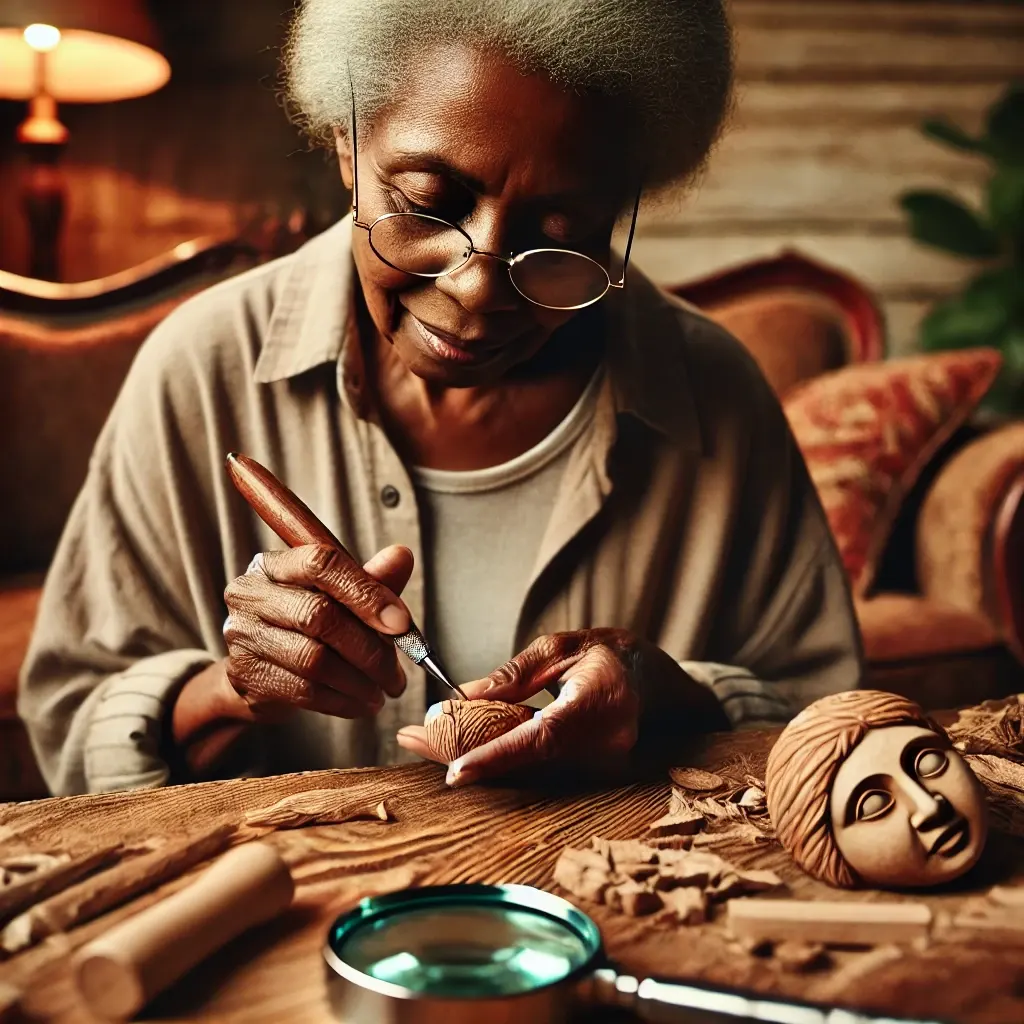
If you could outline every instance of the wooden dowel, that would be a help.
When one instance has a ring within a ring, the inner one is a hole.
[[[0,924],[4,923],[35,903],[59,892],[89,874],[116,862],[123,849],[122,844],[117,844],[37,872],[10,886],[0,890]]]
[[[226,853],[193,883],[125,921],[87,945],[75,956],[73,971],[82,998],[94,1014],[107,1019],[124,1020],[133,1016],[152,998],[201,961],[248,929],[275,917],[290,905],[295,887],[287,866],[274,848],[262,843],[251,843]]]
[[[236,830],[234,825],[224,825],[206,833],[169,843],[153,852],[124,860],[115,867],[91,877],[35,905],[10,921],[0,932],[0,950],[12,954],[33,945],[47,936],[61,932],[96,917],[141,893],[179,876],[198,863],[221,852],[229,845]]]
[[[932,911],[927,905],[920,903],[873,903],[744,898],[728,903],[728,927],[735,937],[746,939],[780,941],[791,940],[834,945],[873,945],[908,942],[929,936],[932,922]]]

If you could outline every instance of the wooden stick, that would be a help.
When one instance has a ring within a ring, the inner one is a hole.
[[[224,825],[206,833],[169,843],[155,851],[125,860],[115,867],[89,878],[34,906],[9,922],[0,933],[0,951],[11,954],[31,946],[47,936],[66,931],[180,875],[198,863],[221,852],[229,845],[236,830],[234,825]]]
[[[81,949],[73,963],[74,976],[83,1000],[97,1017],[123,1021],[135,1015],[145,1004],[184,973],[243,932],[278,915],[290,905],[295,890],[288,868],[275,848],[262,843],[252,843],[229,851],[190,885],[127,920]]]
[[[15,1021],[22,993],[16,987],[0,981],[0,1022]]]
[[[728,904],[728,926],[735,937],[756,940],[790,940],[844,946],[891,944],[929,937],[933,913],[927,905],[920,903],[889,903],[827,902],[795,900],[744,898]]]
[[[89,874],[116,862],[124,848],[120,843],[78,858],[57,864],[28,876],[23,880],[0,890],[0,924],[4,923],[35,903],[55,894]]]

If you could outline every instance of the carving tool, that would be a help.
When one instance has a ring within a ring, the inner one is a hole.
[[[242,454],[230,453],[227,457],[227,469],[232,482],[255,512],[278,537],[291,547],[313,544],[328,545],[355,561],[343,545],[303,502],[267,469],[254,460]],[[415,624],[411,624],[409,631],[397,636],[385,635],[417,665],[421,666],[433,677],[454,692],[460,700],[467,700],[466,695],[449,676]]]

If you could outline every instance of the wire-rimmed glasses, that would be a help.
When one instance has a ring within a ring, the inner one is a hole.
[[[553,310],[578,310],[597,302],[612,288],[624,289],[630,250],[636,224],[642,188],[637,189],[628,237],[624,252],[622,276],[617,282],[613,281],[605,267],[590,257],[572,250],[556,248],[538,248],[507,256],[477,248],[472,239],[461,227],[436,216],[415,212],[387,212],[369,223],[359,221],[355,96],[352,90],[353,225],[367,231],[370,248],[381,261],[399,272],[426,278],[437,278],[452,274],[466,265],[475,254],[495,259],[505,264],[511,281],[517,292],[533,304]]]

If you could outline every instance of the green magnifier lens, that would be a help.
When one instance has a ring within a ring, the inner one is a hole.
[[[564,900],[525,886],[464,886],[424,888],[366,900],[336,921],[327,939],[328,962],[338,973],[365,988],[401,998],[488,999],[517,996],[563,982],[587,968],[601,951],[600,935],[592,922]]]

